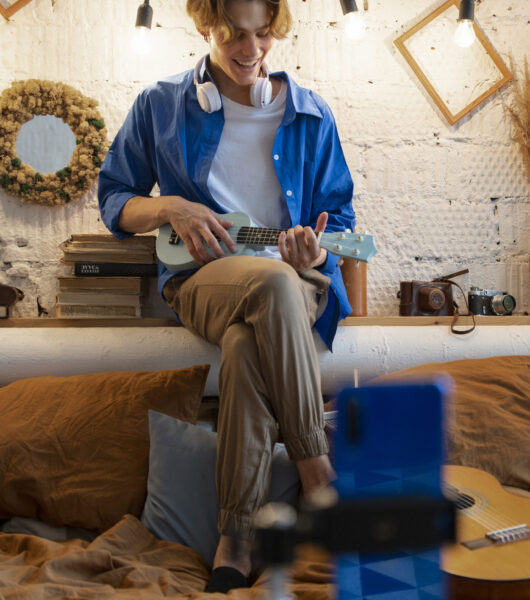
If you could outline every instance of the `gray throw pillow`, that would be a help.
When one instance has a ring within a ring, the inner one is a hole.
[[[183,544],[199,552],[211,567],[219,538],[217,529],[218,505],[215,483],[215,469],[217,450],[217,434],[161,413],[149,410],[150,449],[148,483],[148,495],[141,518],[142,523],[158,538]],[[277,444],[274,452],[269,501],[284,502],[296,505],[299,491],[299,476],[294,462],[289,459],[283,446]]]

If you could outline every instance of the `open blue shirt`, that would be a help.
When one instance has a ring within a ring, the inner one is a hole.
[[[158,183],[161,195],[179,195],[190,201],[202,203],[218,213],[225,212],[213,198],[207,186],[208,175],[220,140],[224,122],[223,110],[208,114],[198,105],[192,70],[152,84],[139,94],[114,140],[100,170],[98,192],[101,215],[106,226],[119,239],[133,235],[118,228],[121,209],[132,196],[150,196],[153,186]],[[273,148],[273,161],[293,226],[297,224],[315,226],[320,212],[327,211],[329,215],[326,231],[354,230],[355,217],[352,205],[353,184],[343,153],[332,113],[325,101],[315,93],[299,86],[283,71],[271,75],[284,79],[288,87],[284,117],[276,135]],[[330,350],[338,321],[351,313],[337,257],[328,253],[327,261],[317,268],[331,279],[327,305],[314,326]],[[165,284],[175,273],[170,272],[158,261],[158,288],[161,294]]]

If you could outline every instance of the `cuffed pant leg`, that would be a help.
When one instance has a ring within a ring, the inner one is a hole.
[[[252,328],[241,322],[230,325],[223,336],[221,347],[222,357],[220,376],[220,400],[218,424],[218,452],[216,479],[220,511],[218,525],[221,534],[236,535],[240,540],[251,536],[253,514],[266,502],[270,481],[272,450],[278,434],[277,425],[267,398],[268,393],[261,374],[258,352]]]

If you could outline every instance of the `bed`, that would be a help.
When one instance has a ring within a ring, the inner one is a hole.
[[[60,377],[39,377],[20,379],[0,388],[1,439],[0,444],[0,598],[7,600],[78,598],[211,598],[203,591],[209,576],[212,554],[216,544],[216,503],[213,482],[216,436],[206,418],[204,396],[208,364],[181,369],[144,372],[106,372]],[[377,378],[376,382],[429,378],[438,373],[448,374],[455,383],[448,405],[446,431],[449,464],[472,466],[492,474],[508,489],[524,494],[530,492],[530,361],[528,356],[505,356],[427,364]],[[334,597],[332,557],[313,545],[299,548],[289,574],[288,592],[299,600],[322,600]],[[297,473],[280,444],[274,458],[271,499],[295,503],[298,491]],[[248,589],[230,591],[233,598],[256,598],[266,589],[270,573],[262,572]]]

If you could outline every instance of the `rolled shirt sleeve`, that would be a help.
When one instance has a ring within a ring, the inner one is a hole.
[[[135,196],[149,196],[156,182],[156,175],[153,167],[151,150],[152,146],[152,136],[148,134],[149,129],[144,120],[148,112],[146,108],[147,98],[145,93],[141,93],[135,101],[108,152],[99,174],[98,187],[98,200],[102,219],[107,228],[120,240],[133,234],[120,230],[118,223],[122,209],[129,199]]]

